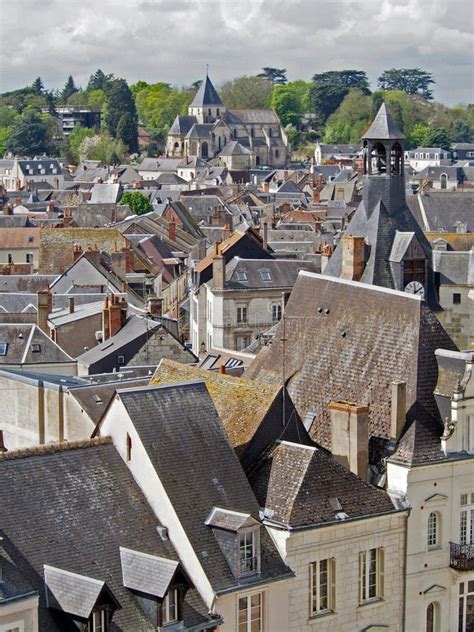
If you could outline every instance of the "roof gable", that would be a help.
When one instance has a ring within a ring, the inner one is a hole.
[[[190,108],[198,107],[217,106],[224,106],[209,77],[208,78],[207,74],[205,80],[201,84],[191,104],[190,103]]]

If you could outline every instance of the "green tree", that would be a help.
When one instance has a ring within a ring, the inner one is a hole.
[[[312,79],[315,84],[327,84],[345,87],[347,90],[356,88],[362,90],[365,94],[370,94],[370,90],[367,75],[364,71],[352,70],[344,70],[340,71],[329,71],[314,75]]]
[[[263,77],[251,76],[242,76],[231,81],[225,82],[220,91],[220,95],[223,102],[227,108],[244,109],[256,109],[269,107],[271,97],[273,88],[272,83]]]
[[[65,154],[69,162],[76,165],[80,162],[80,147],[82,143],[86,138],[90,138],[96,135],[95,130],[77,125],[72,131],[65,141],[65,149],[64,147]]]
[[[455,142],[460,142],[469,143],[473,141],[474,135],[474,131],[467,121],[461,119],[457,119],[452,123],[450,131],[450,135],[454,143]]]
[[[123,163],[127,150],[122,141],[115,139],[105,130],[100,133],[90,137],[86,137],[81,143],[79,147],[79,157],[81,161],[86,159],[93,160],[98,160],[105,164],[111,164],[113,158],[116,163],[118,158],[118,162]]]
[[[337,84],[325,83],[314,83],[310,90],[309,94],[312,107],[319,125],[323,125],[329,116],[336,111],[348,93],[348,88]]]
[[[106,98],[104,90],[100,89],[94,89],[96,90],[87,91],[87,104],[89,108],[95,111],[102,111]]]
[[[132,192],[127,192],[121,197],[120,204],[124,205],[128,205],[134,214],[139,215],[145,214],[153,211],[153,207],[151,203],[147,197],[137,190]]]
[[[361,89],[354,89],[349,91],[339,107],[329,118],[325,127],[324,138],[325,142],[330,143],[357,143],[367,129],[372,119],[372,112],[373,102],[372,97],[366,94]]]
[[[0,128],[8,127],[12,126],[18,118],[18,113],[12,108],[6,106],[0,103]]]
[[[0,127],[0,156],[3,156],[5,154],[7,145],[10,135],[11,132],[9,127]]]
[[[114,74],[106,74],[99,68],[95,73],[90,76],[88,84],[86,88],[88,92],[92,91],[99,90],[105,91],[109,85],[114,79]]]
[[[42,94],[44,90],[44,86],[40,77],[39,77],[33,82],[32,86],[33,90],[38,94]]]
[[[147,82],[143,81],[140,80],[134,84],[130,85],[130,91],[135,99],[137,95],[140,91],[145,89],[149,87],[149,85]]]
[[[417,94],[428,100],[433,98],[432,91],[429,86],[435,82],[431,74],[418,68],[408,69],[399,69],[393,68],[383,72],[378,79],[378,84],[381,89],[386,90],[401,90],[409,94],[413,95]]]
[[[126,124],[129,126],[128,137],[129,138],[128,147],[131,153],[138,151],[138,136],[137,113],[134,99],[130,90],[125,80],[121,79],[116,79],[111,82],[106,92],[106,103],[107,107],[104,118],[104,122],[106,127],[114,138],[117,138],[117,128],[122,117],[125,113],[129,115],[129,120]]]
[[[77,87],[76,87],[72,76],[70,75],[67,80],[63,89],[61,93],[61,98],[62,102],[66,104],[67,103],[69,98],[75,93],[79,91]]]
[[[45,116],[41,116],[32,111],[26,111],[22,116],[18,118],[11,130],[11,133],[6,143],[6,149],[14,154],[19,155],[33,156],[38,154],[49,153],[52,146],[53,127],[50,117]]]
[[[116,138],[124,143],[131,153],[138,151],[137,126],[133,121],[129,113],[125,112],[120,119],[117,126]]]
[[[262,77],[266,79],[272,83],[272,85],[283,85],[287,83],[286,69],[281,69],[269,67],[265,67],[261,69],[263,72],[258,74],[257,77]]]
[[[406,143],[408,148],[411,148],[427,146],[430,130],[429,126],[418,123],[414,127],[413,129],[407,137],[407,141]]]
[[[275,110],[284,126],[291,125],[298,127],[302,117],[310,108],[309,91],[312,84],[302,81],[289,82],[285,85],[276,85],[273,90],[270,103],[271,107]]]
[[[169,84],[160,82],[149,86],[139,91],[136,97],[136,106],[140,123],[148,129],[152,130],[161,138],[165,137],[176,116],[182,114],[186,114],[188,107],[194,96],[192,92],[188,91],[179,91],[172,88]]]
[[[439,147],[446,150],[449,150],[451,143],[451,139],[448,130],[444,128],[440,127],[430,128],[430,130],[427,139],[427,146],[432,147]]]

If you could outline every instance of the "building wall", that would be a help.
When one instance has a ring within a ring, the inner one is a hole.
[[[469,293],[471,288],[467,286],[441,285],[439,289],[439,302],[444,311],[436,313],[438,319],[456,344],[460,350],[468,349],[474,341],[474,302],[469,299]],[[455,293],[461,295],[461,302],[455,305],[452,298]]]
[[[12,629],[19,628],[20,632],[38,632],[38,597],[35,596],[24,599],[16,600],[6,604],[1,604],[0,613],[0,632],[6,632]]]
[[[161,329],[151,337],[147,343],[133,356],[131,360],[127,362],[127,366],[142,366],[152,364],[158,364],[161,359],[165,358],[174,360],[183,363],[188,364],[195,361],[191,353],[178,342],[170,333],[163,329]]]
[[[39,262],[39,247],[33,247],[28,249],[18,248],[5,248],[0,250],[0,264],[15,263],[27,263],[27,255],[32,255],[33,259],[31,263],[33,264],[33,269],[37,270]],[[11,257],[11,262],[9,259],[9,254]]]
[[[288,630],[292,632],[315,630],[319,632],[354,632],[363,630],[370,625],[387,626],[387,630],[402,632],[403,626],[405,522],[406,513],[395,514],[301,531],[293,531],[289,536],[287,531],[270,529],[271,534],[286,562],[296,575],[296,581],[290,586]],[[310,582],[309,564],[314,561],[335,558],[336,588],[335,612],[310,618]],[[359,552],[383,546],[385,566],[383,599],[359,605]],[[423,628],[407,628],[405,630],[422,630]]]
[[[55,328],[56,335],[55,342],[68,354],[74,358],[84,353],[85,347],[94,348],[98,343],[94,332],[102,330],[102,311],[88,317],[72,321],[59,326]]]

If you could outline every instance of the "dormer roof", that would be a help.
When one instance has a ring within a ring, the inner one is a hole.
[[[192,107],[224,106],[220,98],[211,81],[207,75],[205,79],[201,84],[190,106]]]
[[[383,103],[380,108],[372,124],[363,137],[364,140],[400,140],[406,138],[400,130],[390,115],[388,111],[385,103]]]

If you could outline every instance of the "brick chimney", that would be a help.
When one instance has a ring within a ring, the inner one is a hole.
[[[68,299],[68,306],[69,312],[70,314],[74,313],[75,309],[75,301],[74,296],[69,296]]]
[[[406,410],[406,382],[400,381],[393,381],[391,384],[391,438],[395,440],[399,438],[405,424]]]
[[[269,182],[265,181],[264,183],[263,181],[263,192],[265,193],[269,193],[269,186],[270,188]]]
[[[225,268],[226,264],[225,259],[223,255],[219,253],[219,245],[217,242],[214,246],[214,254],[212,264],[212,276],[213,274],[212,284],[213,288],[218,289],[223,289],[225,282]]]
[[[49,200],[47,206],[47,212],[51,213],[55,211],[55,200]]]
[[[81,245],[77,244],[74,244],[73,251],[73,261],[75,262],[82,256],[83,252]]]
[[[176,240],[176,224],[174,220],[170,220],[168,226],[168,236],[169,240],[175,242]]]
[[[222,235],[223,240],[225,240],[229,238],[231,234],[231,232],[230,227],[228,223],[226,223],[223,228]]]
[[[106,296],[104,300],[103,317],[103,340],[105,340],[116,334],[121,328],[125,324],[127,304],[123,297],[121,300],[116,294],[111,294],[110,296]]]
[[[338,461],[362,479],[367,480],[368,476],[368,448],[369,444],[368,429],[368,420],[369,406],[345,401],[341,402],[330,402],[329,407],[331,422],[331,452]]]
[[[52,296],[49,289],[37,292],[37,324],[39,328],[49,336],[48,318],[50,313],[52,312]]]
[[[316,188],[313,189],[312,200],[314,204],[319,204],[320,202],[320,190]]]
[[[162,307],[163,299],[156,297],[149,297],[147,303],[147,311],[151,316],[160,317],[162,316]]]
[[[365,242],[364,237],[360,237],[351,235],[344,235],[341,240],[342,254],[342,265],[341,278],[358,281],[360,280],[365,268]]]
[[[141,180],[138,180],[133,183],[133,188],[137,190],[139,190],[143,189],[143,184]]]
[[[263,248],[266,250],[268,250],[268,222],[266,221],[264,221],[263,226]]]

